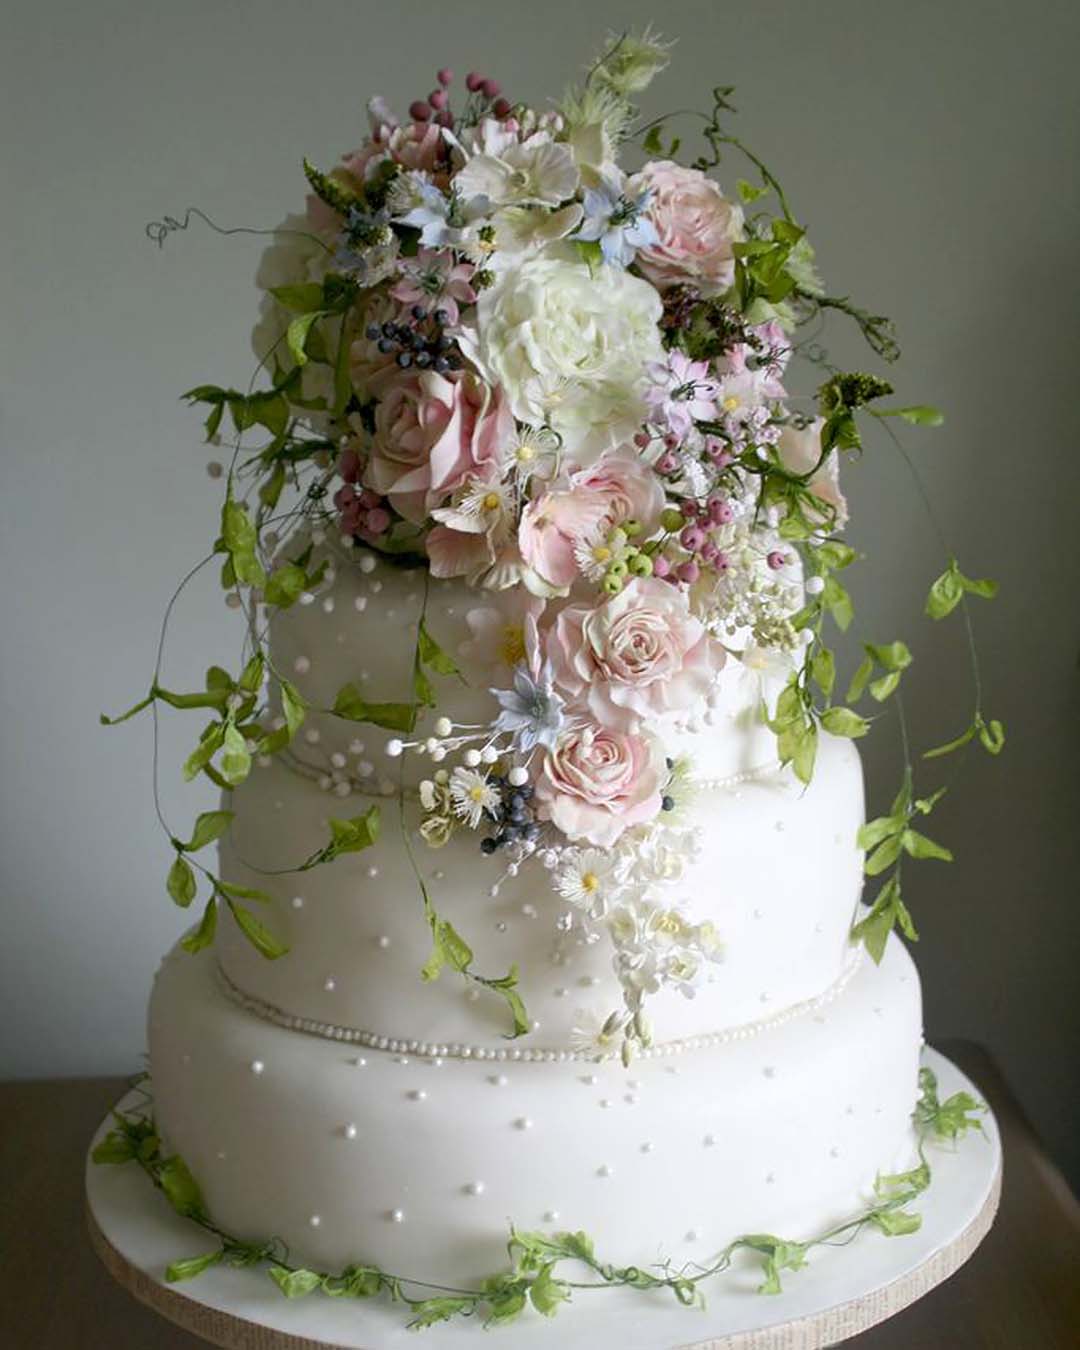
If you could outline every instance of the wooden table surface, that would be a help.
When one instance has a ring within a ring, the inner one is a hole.
[[[92,1133],[125,1086],[121,1079],[0,1083],[0,1350],[198,1350],[207,1343],[178,1329],[134,1301],[111,1281],[89,1248],[83,1213],[84,1153]],[[978,1046],[957,1041],[939,1047],[972,1077],[993,1107],[1001,1128],[1005,1160],[1002,1205],[994,1229],[967,1265],[943,1285],[893,1319],[844,1344],[863,1350],[1075,1350],[1080,1344],[1080,1206],[1039,1143],[990,1057]],[[512,1346],[512,1331],[491,1334],[491,1350]],[[418,1343],[437,1348],[437,1331]],[[558,1346],[557,1328],[553,1328],[553,1350]]]

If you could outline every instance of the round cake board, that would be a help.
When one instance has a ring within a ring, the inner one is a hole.
[[[705,1284],[706,1309],[686,1309],[667,1293],[646,1294],[623,1289],[580,1294],[551,1321],[529,1311],[509,1328],[485,1332],[479,1319],[464,1319],[440,1325],[424,1334],[438,1350],[474,1350],[501,1342],[518,1350],[587,1350],[616,1345],[622,1350],[815,1350],[840,1343],[903,1309],[946,1279],[967,1260],[988,1231],[997,1209],[1001,1183],[1001,1148],[997,1124],[989,1112],[982,1118],[985,1134],[971,1133],[959,1146],[927,1145],[934,1180],[917,1204],[924,1220],[918,1233],[890,1238],[869,1227],[844,1246],[813,1248],[807,1268],[784,1274],[781,1296],[759,1296],[760,1266],[735,1267]],[[407,1330],[407,1309],[386,1300],[285,1299],[262,1270],[215,1268],[187,1283],[167,1285],[162,1276],[168,1263],[212,1247],[212,1239],[172,1211],[138,1167],[95,1165],[88,1158],[86,1183],[91,1241],[109,1271],[134,1296],[185,1329],[227,1350],[415,1350],[417,1333]],[[978,1089],[947,1059],[928,1048],[923,1061],[936,1073],[942,1099],[963,1088],[978,1097]],[[141,1099],[133,1094],[118,1105],[135,1107]],[[106,1119],[94,1139],[95,1145],[111,1125]]]

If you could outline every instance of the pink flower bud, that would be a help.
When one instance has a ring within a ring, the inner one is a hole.
[[[490,99],[495,99],[501,92],[501,85],[495,80],[491,78],[485,78],[482,84],[482,90],[485,96]]]
[[[339,457],[337,465],[337,471],[340,477],[347,483],[352,483],[356,481],[359,475],[361,465],[357,452],[351,448],[346,448]]]
[[[700,571],[698,564],[692,560],[681,563],[677,569],[677,575],[680,580],[688,584],[694,584],[699,579]]]
[[[720,553],[717,544],[711,539],[707,539],[698,551],[703,561],[707,564],[712,564]]]
[[[666,448],[673,450],[677,448],[679,444],[679,438],[672,432],[667,432],[663,439]]]
[[[356,498],[356,493],[353,487],[347,484],[345,484],[337,490],[333,497],[334,505],[340,510],[344,510],[352,505]]]
[[[651,438],[648,432],[640,431],[633,436],[633,442],[638,448],[643,449],[647,447],[650,443]]]
[[[435,121],[439,126],[451,128],[455,122],[453,116],[449,109],[443,109],[436,114]]]
[[[382,505],[382,499],[379,494],[372,490],[365,488],[360,495],[359,501],[363,508],[369,509]]]
[[[731,561],[728,555],[721,551],[717,551],[715,558],[711,562],[716,572],[723,573],[729,570],[731,565]]]
[[[474,71],[468,73],[466,77],[466,86],[469,91],[474,93],[479,91],[484,83],[485,77]]]
[[[379,506],[368,512],[366,523],[366,531],[373,535],[384,534],[391,524],[391,518],[388,512]]]
[[[495,99],[492,110],[497,118],[506,118],[510,113],[512,109],[512,104],[504,97]]]
[[[729,524],[734,517],[734,512],[729,502],[722,497],[711,496],[708,503],[709,518],[715,524]]]
[[[450,68],[442,67],[437,72],[437,80],[443,87],[447,87],[453,82],[454,74]]]
[[[432,91],[428,96],[428,104],[433,108],[440,111],[447,107],[448,101],[448,96],[445,89],[440,88]]]
[[[697,503],[692,500],[687,498],[682,500],[679,504],[679,509],[684,518],[689,519],[694,519],[698,517],[699,513],[699,509]]]
[[[696,553],[706,541],[706,534],[697,524],[692,524],[683,529],[680,535],[680,541],[689,553]]]
[[[668,577],[671,572],[671,565],[668,559],[661,555],[656,555],[653,560],[653,575],[662,579]]]
[[[428,103],[423,100],[415,100],[409,106],[409,114],[414,122],[427,122],[431,116],[431,109]]]
[[[657,462],[656,467],[659,472],[663,474],[667,474],[674,473],[679,467],[679,461],[678,456],[668,450]]]
[[[766,561],[770,569],[775,571],[779,570],[785,566],[787,562],[787,555],[779,550],[773,550],[768,553]]]

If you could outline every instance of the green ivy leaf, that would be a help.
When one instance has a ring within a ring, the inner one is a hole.
[[[959,736],[944,744],[923,752],[922,759],[932,759],[942,757],[951,753],[969,743],[976,735],[976,725],[972,724]]]
[[[172,863],[167,876],[167,892],[176,904],[183,908],[189,907],[197,894],[197,882],[193,871],[185,859],[178,855]]]
[[[883,409],[874,410],[874,415],[880,418],[898,417],[911,424],[936,427],[944,424],[944,416],[940,410],[930,405],[913,405],[901,408]]]
[[[286,344],[297,366],[303,367],[308,361],[307,347],[315,322],[322,316],[323,310],[301,314],[289,323],[286,333]]]
[[[257,558],[257,533],[244,504],[235,500],[230,488],[222,507],[221,528],[221,540],[229,556],[236,579],[240,582],[255,586],[263,586],[266,580],[265,573]]]
[[[599,241],[586,241],[575,238],[573,241],[580,259],[588,266],[591,275],[595,275],[603,263],[603,253]]]
[[[367,1298],[377,1295],[383,1286],[384,1278],[379,1270],[373,1267],[350,1265],[345,1268],[340,1277],[324,1280],[323,1289],[326,1294],[332,1297]]]
[[[821,597],[822,606],[829,611],[840,630],[846,632],[854,619],[854,608],[849,594],[834,576],[828,576]]]
[[[268,1273],[285,1297],[292,1299],[308,1296],[320,1287],[324,1278],[316,1272],[305,1269],[290,1270],[277,1264],[270,1266]]]
[[[224,741],[225,731],[224,723],[210,723],[203,731],[199,744],[185,762],[182,773],[185,780],[189,781],[207,766]]]
[[[158,1176],[161,1187],[174,1210],[183,1217],[205,1218],[205,1210],[200,1190],[182,1158],[178,1154],[163,1160]]]
[[[123,1130],[111,1130],[93,1149],[91,1156],[95,1164],[119,1165],[134,1160],[136,1156],[136,1147],[132,1140]]]
[[[868,1217],[880,1231],[889,1236],[907,1235],[918,1231],[922,1224],[922,1215],[900,1209],[893,1210],[872,1210]]]
[[[196,852],[219,838],[226,832],[234,817],[234,813],[230,811],[218,810],[199,814],[197,818],[190,840],[181,846],[185,852]]]
[[[265,603],[284,609],[291,607],[307,587],[308,581],[306,570],[294,563],[286,562],[279,566],[268,578],[264,593]]]
[[[812,677],[826,699],[831,696],[835,682],[836,671],[834,655],[830,649],[822,646],[818,646],[811,660],[810,670]]]
[[[948,567],[932,584],[926,601],[925,612],[931,619],[940,620],[952,612],[959,603],[963,595],[963,587],[960,581],[958,567],[955,559],[951,559]]]
[[[319,310],[323,303],[323,289],[320,283],[301,283],[269,288],[270,294],[285,308],[301,314],[309,313]]]
[[[234,786],[245,780],[250,772],[252,760],[251,753],[245,738],[235,725],[228,723],[225,728],[222,743],[223,753],[220,765],[221,774],[230,786]]]
[[[280,684],[280,691],[282,710],[290,740],[296,734],[306,717],[307,704],[295,686],[287,680],[281,679]]]
[[[264,903],[270,903],[273,898],[266,892],[259,889],[244,887],[218,879],[215,883],[219,891],[228,897],[239,899],[249,899]]]
[[[458,665],[431,635],[426,626],[425,619],[421,618],[418,629],[417,646],[420,661],[438,674],[446,676],[462,675]]]
[[[895,863],[900,853],[902,845],[901,835],[895,835],[884,839],[868,857],[865,864],[866,875],[871,876],[879,875]]]
[[[217,895],[212,895],[206,905],[200,922],[197,928],[184,936],[181,940],[181,945],[189,954],[194,954],[203,949],[212,945],[216,933],[217,917]]]
[[[165,1273],[166,1282],[173,1283],[195,1278],[206,1270],[219,1264],[224,1256],[224,1250],[220,1248],[200,1256],[178,1260],[171,1263],[167,1266]]]
[[[757,186],[744,179],[740,178],[736,180],[736,188],[743,203],[749,205],[766,195],[770,190],[768,186]]]
[[[414,1329],[426,1328],[452,1319],[455,1315],[474,1312],[478,1300],[474,1297],[439,1296],[412,1303],[413,1316],[408,1325]]]
[[[529,1297],[535,1309],[546,1317],[554,1316],[560,1304],[570,1299],[570,1290],[565,1283],[554,1278],[555,1262],[550,1262],[543,1265],[529,1287]]]
[[[237,924],[251,945],[266,959],[275,960],[287,953],[288,947],[282,943],[246,908],[238,904],[232,898],[227,898],[227,904]]]
[[[894,836],[902,831],[905,825],[906,817],[894,814],[889,816],[877,818],[866,823],[860,827],[857,836],[858,847],[866,851],[870,850],[885,839]]]
[[[350,683],[342,687],[336,696],[332,711],[337,716],[351,721],[371,723],[384,729],[411,733],[415,728],[418,709],[416,703],[372,703],[364,699],[356,685]]]
[[[473,959],[473,951],[448,920],[443,919],[432,911],[430,924],[433,938],[432,952],[421,971],[421,977],[426,983],[437,979],[446,964],[461,973],[466,973]]]
[[[855,703],[861,698],[874,669],[874,660],[868,656],[863,659],[853,675],[845,696],[848,703]]]
[[[950,850],[914,830],[908,829],[903,832],[902,839],[902,846],[909,855],[917,859],[934,859],[949,862],[954,860]]]
[[[850,708],[839,705],[825,709],[821,716],[822,726],[833,735],[854,739],[864,736],[870,731],[870,722]]]

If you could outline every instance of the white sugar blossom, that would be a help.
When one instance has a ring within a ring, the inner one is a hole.
[[[496,207],[530,205],[557,206],[573,195],[578,185],[578,174],[570,147],[555,142],[548,131],[539,131],[521,141],[517,133],[495,118],[488,118],[481,122],[472,139],[472,155],[454,177],[453,186],[465,199],[484,196]]]
[[[620,861],[616,853],[594,849],[565,849],[553,879],[555,889],[566,901],[593,918],[602,918],[622,888]]]
[[[499,805],[500,795],[485,773],[459,766],[455,768],[451,777],[449,790],[454,813],[474,829],[478,828],[485,814],[494,812]]]
[[[624,1015],[616,1014],[605,1017],[595,1011],[578,1009],[575,1013],[570,1033],[571,1046],[577,1052],[598,1059],[608,1058],[616,1053],[621,1039]]]

